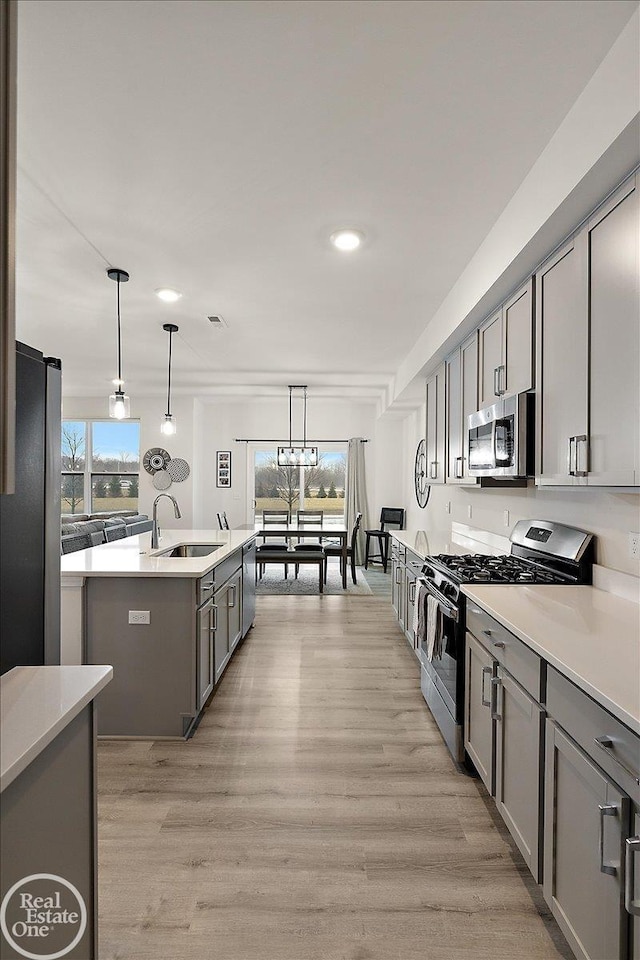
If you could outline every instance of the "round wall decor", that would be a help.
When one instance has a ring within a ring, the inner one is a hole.
[[[154,475],[157,471],[164,470],[171,459],[169,453],[162,448],[155,447],[146,451],[143,457],[143,465],[145,469],[149,474]]]
[[[172,480],[176,482],[181,482],[187,479],[190,473],[190,468],[188,462],[181,458],[173,458],[167,464],[166,469]]]
[[[159,490],[166,490],[173,484],[169,473],[165,470],[157,470],[154,475],[152,482],[154,487]]]
[[[425,438],[418,443],[416,454],[414,475],[415,493],[418,505],[422,508],[426,507],[431,492],[431,488],[427,481],[426,444]]]

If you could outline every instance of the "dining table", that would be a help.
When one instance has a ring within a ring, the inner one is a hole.
[[[315,525],[313,527],[300,524],[280,525],[270,524],[266,527],[258,525],[256,529],[256,537],[265,539],[265,543],[269,538],[293,540],[308,540],[321,541],[325,539],[339,541],[342,552],[341,556],[342,574],[342,588],[347,590],[348,528],[343,524],[333,524],[322,529]],[[296,562],[293,555],[290,562]]]

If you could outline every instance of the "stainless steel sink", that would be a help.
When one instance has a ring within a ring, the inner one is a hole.
[[[190,544],[180,544],[154,554],[156,557],[179,558],[196,558],[208,556],[224,545],[219,543],[199,544]]]

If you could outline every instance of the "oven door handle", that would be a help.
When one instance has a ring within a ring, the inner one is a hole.
[[[442,594],[427,580],[422,577],[418,579],[426,588],[429,593],[437,599],[441,610],[443,614],[456,622],[459,620],[459,615],[457,606],[453,604]]]

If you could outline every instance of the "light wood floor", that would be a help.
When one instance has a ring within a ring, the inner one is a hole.
[[[390,602],[376,597],[260,597],[256,625],[233,660],[194,738],[189,743],[105,742],[99,745],[100,877],[100,960],[393,960],[551,960],[571,956],[518,855],[478,782],[458,772],[420,695],[418,666],[392,617]]]

